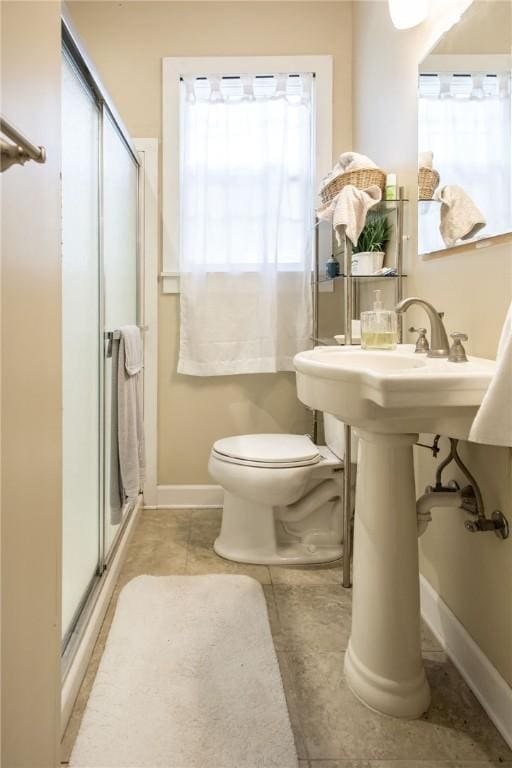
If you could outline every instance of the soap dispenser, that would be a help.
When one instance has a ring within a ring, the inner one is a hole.
[[[394,311],[383,309],[383,304],[381,300],[381,290],[375,290],[375,299],[372,310],[361,313],[361,343],[362,349],[371,350],[392,350],[396,348],[397,338],[397,316]]]

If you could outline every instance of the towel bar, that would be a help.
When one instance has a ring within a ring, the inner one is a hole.
[[[35,145],[27,138],[13,125],[9,121],[0,116],[0,132],[16,143],[11,145],[1,141],[0,143],[1,171],[7,170],[12,164],[23,164],[29,160],[33,160],[41,164],[46,162],[46,152],[44,147]]]
[[[104,340],[119,340],[121,336],[120,329],[115,329],[117,330],[104,331]],[[146,326],[138,326],[139,330],[143,333],[149,331],[149,326],[145,325]]]

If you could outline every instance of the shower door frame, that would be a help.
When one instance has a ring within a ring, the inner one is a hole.
[[[141,225],[141,163],[136,149],[93,65],[81,45],[68,19],[63,14],[61,18],[62,42],[62,52],[69,58],[88,88],[98,107],[98,211],[99,331],[99,350],[98,371],[99,381],[98,524],[98,554],[96,571],[77,606],[69,627],[62,639],[62,680],[64,681],[78,650],[103,585],[106,572],[119,546],[138,503],[123,507],[123,513],[119,528],[107,551],[106,546],[106,487],[105,483],[106,457],[105,364],[107,343],[105,329],[104,216],[104,157],[103,152],[105,119],[110,118],[118,134],[134,162],[137,174],[136,226],[136,321],[139,325],[143,306],[143,295]]]

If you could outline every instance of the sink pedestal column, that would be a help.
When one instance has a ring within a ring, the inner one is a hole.
[[[345,673],[348,684],[357,697],[370,708],[392,716],[411,718],[419,717],[429,706],[430,692],[421,657],[418,552],[413,457],[413,446],[419,435],[399,434],[379,434],[358,429],[360,440],[355,519],[353,569],[353,605],[351,637],[345,657]]]

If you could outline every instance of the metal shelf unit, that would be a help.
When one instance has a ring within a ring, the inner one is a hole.
[[[353,345],[352,324],[355,313],[359,314],[359,294],[361,286],[371,281],[380,282],[393,281],[395,304],[403,299],[403,281],[406,276],[404,272],[404,244],[407,237],[403,234],[404,214],[404,206],[408,201],[404,196],[404,190],[400,187],[398,200],[383,201],[371,210],[385,214],[395,212],[396,216],[394,238],[396,275],[352,275],[352,245],[349,239],[345,236],[342,251],[342,274],[334,278],[323,277],[320,272],[320,241],[318,220],[315,229],[315,253],[313,283],[313,340],[315,344],[329,344],[329,339],[319,337],[319,293],[321,284],[334,281],[341,281],[343,288],[345,345]],[[344,428],[345,446],[344,471],[343,515],[344,554],[343,559],[343,587],[351,587],[352,518],[353,510],[351,438],[351,427],[346,424]],[[403,333],[402,315],[397,317],[398,342],[402,343]],[[318,411],[313,412],[314,427],[314,438],[316,443],[318,436]]]

